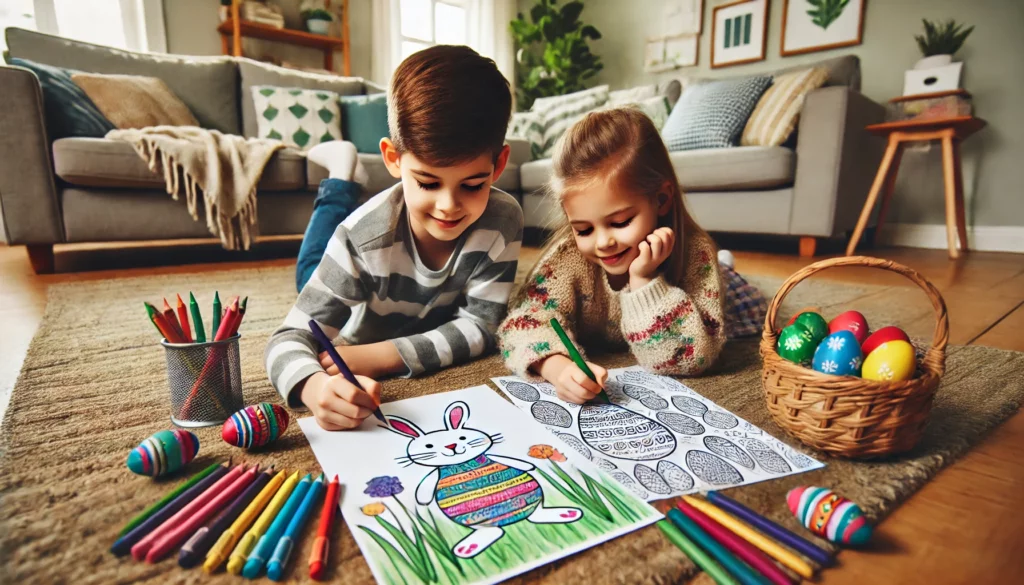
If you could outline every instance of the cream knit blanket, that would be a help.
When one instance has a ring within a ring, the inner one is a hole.
[[[201,193],[204,203],[205,217],[209,231],[220,239],[224,248],[229,250],[248,249],[257,232],[257,211],[256,188],[265,166],[273,154],[284,146],[280,141],[264,139],[247,138],[192,126],[158,126],[139,129],[110,130],[106,138],[130,143],[153,172],[164,175],[167,191],[176,201],[184,191],[189,212],[198,222],[197,199]]]

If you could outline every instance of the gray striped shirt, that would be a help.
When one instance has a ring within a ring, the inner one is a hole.
[[[447,264],[439,270],[432,270],[421,262],[411,234],[401,183],[371,198],[338,226],[318,267],[300,293],[282,326],[274,332],[265,351],[265,365],[272,384],[293,408],[302,406],[291,391],[308,377],[323,370],[318,361],[319,346],[309,330],[308,321],[314,318],[328,336],[352,345],[391,340],[407,367],[409,377],[474,359],[495,346],[494,332],[506,313],[508,301],[516,271],[523,230],[523,213],[513,196],[493,188],[483,215],[461,235]]]

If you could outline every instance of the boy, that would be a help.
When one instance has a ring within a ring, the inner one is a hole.
[[[490,187],[503,171],[510,152],[503,140],[511,113],[511,90],[493,62],[462,46],[434,46],[408,57],[393,74],[388,99],[389,137],[379,143],[386,168],[401,183],[373,197],[338,225],[321,260],[282,325],[272,336],[265,352],[265,364],[272,383],[291,408],[307,407],[324,429],[337,430],[357,427],[380,402],[380,386],[373,378],[395,374],[414,376],[473,359],[494,347],[494,331],[503,318],[515,273],[523,228],[523,213],[513,197]],[[347,382],[325,356],[318,356],[318,347],[308,327],[308,320],[315,319],[328,335],[344,340],[338,349],[366,392]]]

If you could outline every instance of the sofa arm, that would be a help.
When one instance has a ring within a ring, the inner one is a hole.
[[[4,87],[5,103],[0,113],[0,208],[6,241],[10,244],[51,244],[63,241],[63,225],[53,176],[49,142],[45,126],[42,94],[38,78],[29,70],[16,67],[0,66],[0,87]]]
[[[519,166],[531,161],[531,149],[530,142],[523,138],[507,136],[505,141],[510,147],[510,154],[508,164],[513,164]]]
[[[882,106],[846,86],[836,86],[819,89],[808,94],[801,111],[797,141],[797,162],[789,230],[792,235],[828,237],[846,232],[854,227],[875,175],[884,150],[884,142],[866,131],[864,126],[883,121],[885,112]]]

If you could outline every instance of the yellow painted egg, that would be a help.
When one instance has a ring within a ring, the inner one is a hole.
[[[862,367],[862,378],[879,381],[897,381],[906,380],[912,377],[916,369],[915,351],[911,344],[902,340],[893,340],[880,345],[871,352],[864,360]]]

